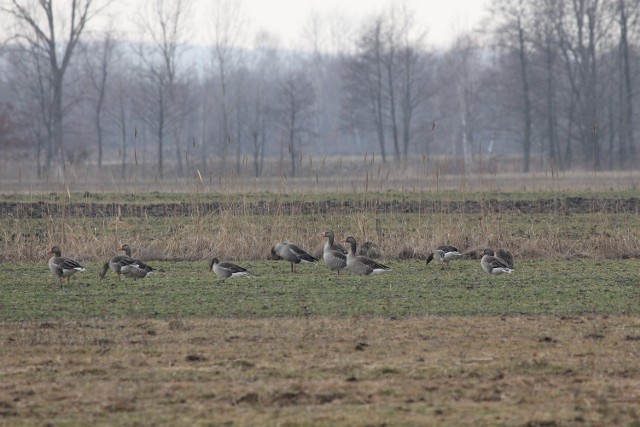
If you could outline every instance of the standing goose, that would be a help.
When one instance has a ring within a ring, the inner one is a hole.
[[[462,257],[462,255],[456,247],[445,245],[437,247],[432,253],[427,256],[426,263],[429,264],[434,258],[439,261],[444,262],[447,267],[449,267],[449,262],[453,260],[458,259]]]
[[[271,252],[272,259],[285,259],[291,263],[291,272],[295,272],[295,264],[302,263],[311,263],[319,261],[317,259],[296,245],[288,242],[281,242],[283,243],[278,243],[272,247]]]
[[[141,261],[136,259],[133,259],[131,255],[131,247],[127,244],[123,244],[119,250],[124,251],[127,258],[132,259],[134,262],[131,268],[121,272],[125,277],[129,277],[134,279],[146,277],[147,274],[152,273],[155,269]]]
[[[505,273],[512,273],[514,270],[508,267],[508,265],[502,260],[493,255],[493,251],[490,249],[484,249],[483,256],[480,262],[483,269],[489,274],[493,275],[497,275]]]
[[[247,270],[235,264],[228,262],[220,262],[218,258],[214,258],[210,261],[209,268],[217,277],[221,279],[225,279],[231,277],[251,277],[247,271]]]
[[[332,230],[328,230],[321,233],[321,236],[327,238],[327,242],[326,240],[323,251],[323,258],[325,262],[330,268],[332,270],[336,270],[338,275],[340,274],[340,270],[344,269],[347,264],[347,256],[339,250],[334,248],[334,233]]]
[[[78,271],[85,271],[85,267],[80,264],[75,260],[61,256],[61,249],[57,246],[53,246],[49,249],[48,254],[53,254],[48,262],[49,269],[55,276],[59,278],[60,285],[64,287],[63,279],[67,277],[67,282],[69,282],[70,277]]]
[[[351,245],[346,258],[346,268],[356,274],[363,275],[376,274],[392,270],[390,268],[364,256],[356,256],[356,249],[357,245],[354,237],[350,236],[341,242]]]

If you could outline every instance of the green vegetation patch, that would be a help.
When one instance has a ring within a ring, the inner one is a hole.
[[[428,315],[455,316],[571,315],[586,314],[635,316],[640,314],[640,289],[639,262],[635,260],[594,260],[590,259],[556,260],[543,259],[518,262],[515,273],[496,277],[485,275],[477,261],[453,262],[449,270],[441,270],[439,264],[426,265],[420,261],[384,261],[393,268],[392,272],[370,277],[355,276],[348,273],[338,276],[322,264],[299,267],[298,273],[290,273],[288,263],[272,261],[254,261],[244,264],[256,277],[219,280],[207,270],[206,262],[172,262],[154,263],[165,271],[138,281],[127,279],[118,281],[111,272],[102,283],[97,279],[98,263],[88,263],[86,272],[79,273],[62,290],[44,263],[3,264],[0,273],[0,321],[103,318],[155,318],[162,319],[200,317],[243,318],[335,316],[339,317],[366,316],[393,318]]]

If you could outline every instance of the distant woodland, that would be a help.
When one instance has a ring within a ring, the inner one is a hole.
[[[103,0],[8,0],[0,3],[0,19],[4,26],[0,48],[0,151],[4,160],[30,161],[40,178],[66,165],[91,164],[98,168],[110,167],[125,179],[134,164],[143,163],[151,167],[158,178],[222,169],[226,173],[259,177],[265,173],[265,162],[277,162],[288,176],[297,176],[306,156],[375,156],[380,162],[399,167],[430,157],[450,158],[460,173],[473,171],[482,157],[504,156],[517,171],[590,169],[595,170],[637,169],[640,131],[640,0],[492,0],[481,28],[457,36],[447,48],[432,46],[428,27],[416,20],[411,10],[390,1],[387,8],[352,26],[337,17],[310,16],[297,48],[285,47],[270,33],[247,33],[241,2],[222,0],[211,3],[207,45],[192,42],[194,11],[189,0],[147,0],[132,20],[141,39],[132,40],[117,29],[117,3]]]

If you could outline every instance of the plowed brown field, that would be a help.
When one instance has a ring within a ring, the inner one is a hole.
[[[518,317],[496,318],[422,317],[405,319],[360,318],[238,319],[139,320],[4,323],[0,328],[0,424],[9,425],[363,425],[514,425],[529,426],[638,425],[640,421],[640,319],[623,317]]]

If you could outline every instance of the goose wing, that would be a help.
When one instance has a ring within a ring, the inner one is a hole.
[[[505,249],[499,249],[495,251],[495,256],[504,262],[509,268],[513,269],[513,257],[511,253],[507,250]]]
[[[141,270],[146,271],[147,273],[151,272],[155,270],[154,268],[139,260],[135,260],[136,265],[137,263],[137,268]]]
[[[331,248],[333,251],[337,251],[345,255],[346,255],[348,251],[344,248],[344,246],[339,243],[335,242],[334,243],[331,247]]]
[[[377,262],[370,258],[362,256],[359,256],[355,258],[360,262],[366,265],[372,269],[373,270],[390,270],[390,268],[389,267]]]
[[[493,269],[497,269],[504,268],[509,269],[509,267],[506,263],[499,259],[495,257],[489,257],[486,261],[489,266]]]
[[[138,261],[128,256],[124,255],[119,255],[119,256],[112,257],[111,262],[117,264],[121,267],[131,266],[136,264],[139,262]]]
[[[69,270],[73,269],[80,270],[84,270],[85,268],[81,264],[74,260],[67,258],[60,258],[60,260],[58,264],[58,267],[63,270]]]
[[[443,245],[436,248],[438,250],[442,250],[445,254],[449,252],[459,252],[458,248],[457,248],[453,246],[445,245]]]
[[[246,272],[247,270],[235,264],[228,262],[222,262],[218,265],[222,268],[226,269],[232,273],[232,274],[237,273]]]
[[[336,258],[337,258],[346,262],[347,257],[345,253],[344,253],[339,250],[332,249],[331,251],[331,255]]]
[[[293,252],[301,261],[312,262],[317,262],[318,260],[314,257],[298,246],[292,243],[285,243],[289,248],[291,252]]]

